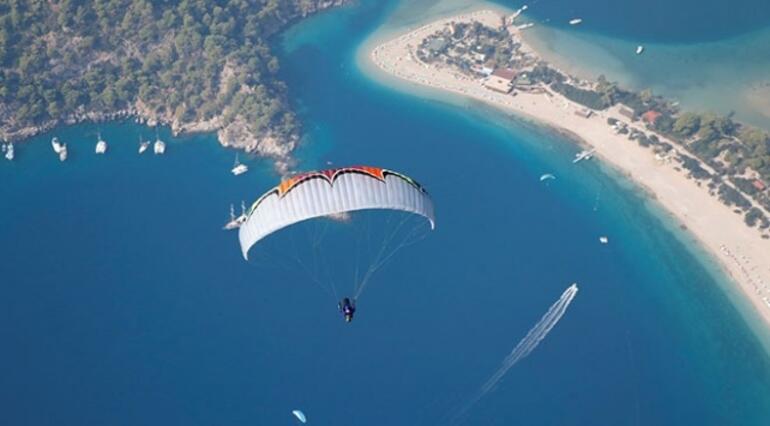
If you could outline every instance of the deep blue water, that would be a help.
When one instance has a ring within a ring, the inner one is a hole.
[[[770,24],[770,2],[763,0],[743,0],[727,2],[716,0],[679,0],[675,1],[661,0],[633,1],[591,0],[554,0],[530,1],[491,0],[495,3],[515,9],[526,3],[530,7],[526,12],[532,19],[562,28],[569,27],[568,21],[573,18],[582,18],[583,22],[578,30],[594,32],[617,38],[660,43],[689,43],[718,40],[766,27]]]
[[[165,158],[135,155],[139,133],[152,138],[153,130],[131,124],[102,125],[99,129],[112,146],[104,159],[91,155],[97,127],[89,125],[60,129],[55,133],[71,144],[71,161],[59,165],[45,135],[20,148],[16,164],[0,163],[0,258],[3,266],[0,289],[0,407],[0,425],[133,424],[239,425],[294,424],[291,409],[304,409],[311,424],[437,425],[468,399],[569,284],[578,281],[581,291],[559,324],[531,356],[515,366],[496,390],[473,408],[466,424],[633,424],[766,425],[770,418],[770,361],[743,314],[730,302],[708,260],[694,255],[686,239],[620,177],[594,163],[570,164],[576,148],[558,137],[471,104],[465,107],[425,100],[373,83],[356,68],[355,49],[394,6],[366,3],[312,18],[291,31],[281,68],[308,134],[300,155],[301,168],[321,167],[325,162],[374,164],[405,172],[427,186],[437,206],[438,227],[427,239],[402,251],[374,280],[360,302],[356,322],[346,326],[335,311],[334,300],[313,284],[279,268],[266,268],[241,258],[235,234],[220,231],[229,203],[256,197],[277,181],[266,162],[251,161],[252,171],[238,179],[228,174],[234,154],[218,147],[212,136],[174,139]],[[545,187],[537,178],[548,171],[560,178]],[[611,244],[599,245],[597,237],[608,234]]]

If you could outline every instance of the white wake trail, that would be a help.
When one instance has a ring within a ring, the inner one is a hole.
[[[531,353],[548,334],[559,321],[578,292],[577,284],[573,283],[549,309],[503,361],[499,369],[484,383],[476,394],[468,401],[454,418],[452,423],[456,423],[482,398],[491,391],[509,370],[517,363]]]

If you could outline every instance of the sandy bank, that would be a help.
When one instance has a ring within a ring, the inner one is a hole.
[[[614,108],[593,114],[588,119],[575,113],[582,107],[551,91],[538,94],[518,91],[513,95],[496,92],[483,87],[482,82],[444,67],[424,64],[417,59],[414,50],[424,38],[443,28],[451,21],[458,22],[478,21],[486,25],[496,27],[500,25],[502,15],[488,9],[438,20],[378,45],[371,51],[370,60],[381,70],[391,75],[410,82],[450,92],[478,100],[529,119],[561,130],[595,149],[596,154],[654,195],[655,199],[682,223],[720,263],[768,326],[770,326],[770,240],[763,239],[760,230],[745,226],[742,215],[735,213],[710,194],[707,187],[688,177],[675,161],[655,155],[651,149],[644,148],[620,134],[607,124],[607,118],[613,117],[640,131],[651,133],[638,123],[631,123]]]

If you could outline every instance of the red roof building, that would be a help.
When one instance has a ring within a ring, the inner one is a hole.
[[[653,110],[650,110],[642,114],[642,120],[651,126],[654,125],[654,124],[658,117],[662,115],[661,113]]]
[[[766,189],[766,185],[761,181],[762,180],[756,179],[752,181],[752,184],[756,189],[760,191],[764,191]]]
[[[499,77],[506,80],[511,81],[516,77],[517,73],[517,72],[511,69],[499,68],[494,71],[492,75]]]

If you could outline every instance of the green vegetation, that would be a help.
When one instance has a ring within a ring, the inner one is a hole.
[[[139,109],[146,115],[181,124],[221,117],[223,127],[238,119],[255,135],[270,131],[291,135],[297,131],[297,123],[287,104],[286,85],[275,77],[280,65],[265,41],[292,20],[316,11],[323,0],[184,0],[180,1],[118,0],[77,1],[12,0],[0,3],[0,120],[3,132],[9,135],[23,128],[94,112],[110,113],[118,110]]]
[[[595,110],[602,110],[612,105],[612,101],[599,92],[598,91],[583,89],[577,87],[569,84],[558,82],[551,83],[551,88],[556,92],[561,94],[570,100]]]
[[[750,202],[739,192],[726,184],[719,185],[719,197],[725,204],[730,205],[734,205],[740,208],[745,211],[749,210],[752,207]]]

